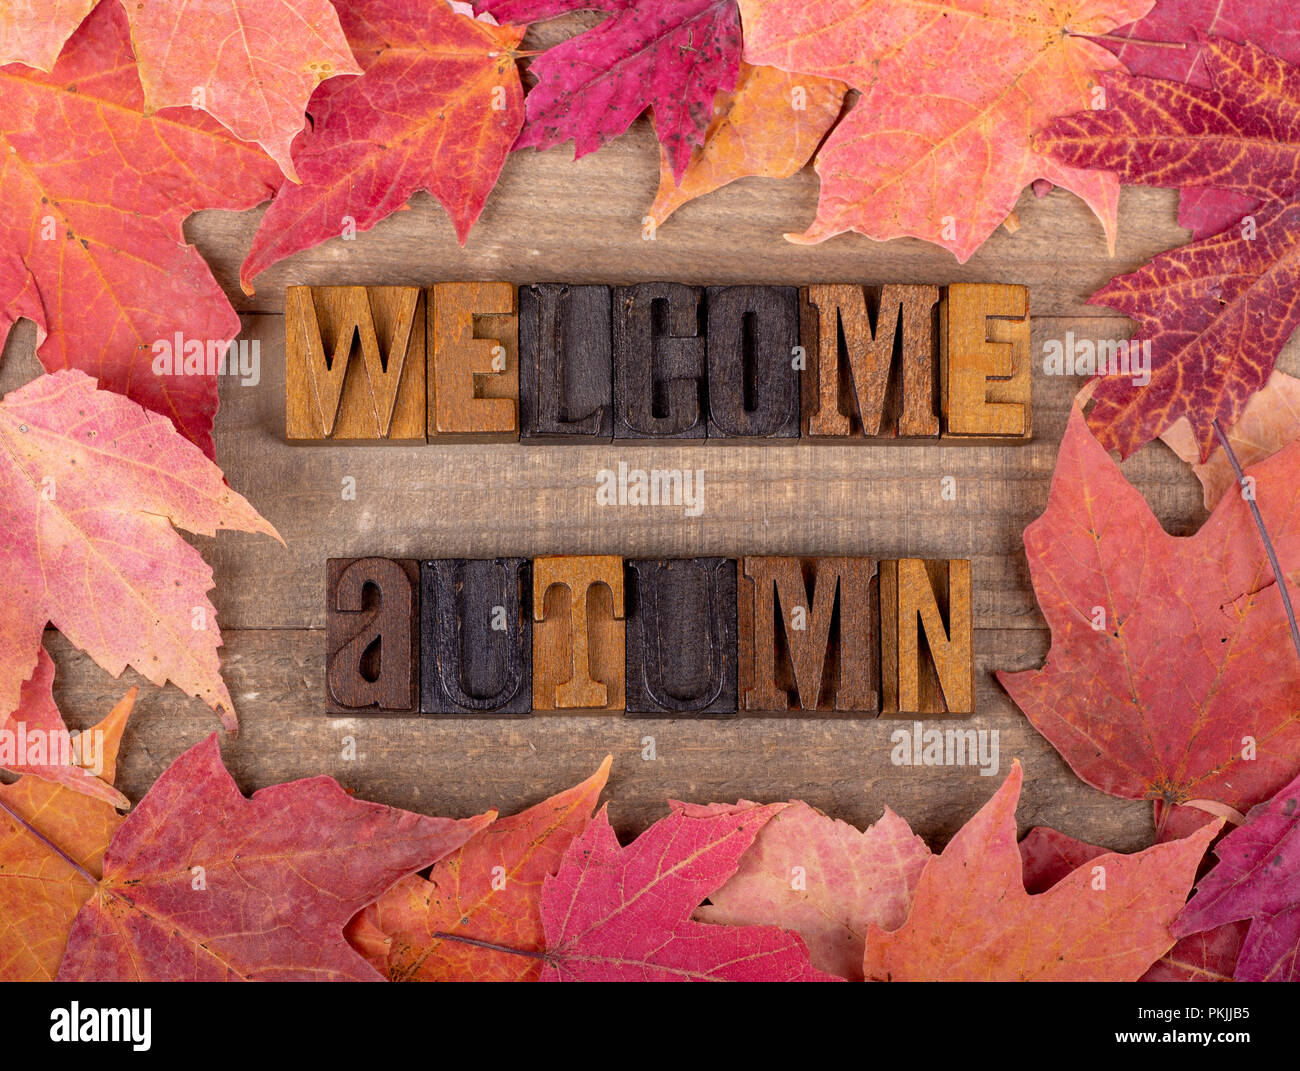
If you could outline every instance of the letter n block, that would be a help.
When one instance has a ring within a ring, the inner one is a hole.
[[[422,713],[468,716],[491,715],[529,715],[532,710],[532,679],[531,564],[524,558],[499,558],[490,560],[446,559],[422,562],[421,570],[422,645],[421,650]]]
[[[876,563],[873,559],[838,557],[746,557],[742,561],[738,592],[739,682],[742,712],[788,713],[849,713],[874,716],[879,710],[873,592]]]
[[[420,289],[414,287],[292,286],[286,290],[285,340],[286,360],[286,438],[298,441],[417,441],[425,439],[425,306]]]
[[[623,560],[617,556],[559,556],[535,558],[533,565],[533,702],[535,711],[585,710],[618,711],[625,709],[625,626]]]
[[[373,557],[327,560],[326,671],[329,711],[351,715],[414,715],[419,713],[419,585],[418,562]]]
[[[736,560],[704,557],[686,559],[632,560],[627,563],[627,711],[629,715],[674,716],[721,716],[737,712]]]
[[[883,688],[882,713],[907,715],[970,714],[974,712],[971,563],[966,560],[936,560],[906,559],[880,562],[881,653]]]

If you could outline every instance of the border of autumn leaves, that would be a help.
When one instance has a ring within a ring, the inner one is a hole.
[[[754,967],[760,973],[742,974],[741,977],[813,977],[823,972],[844,977],[862,977],[853,964],[856,956],[867,978],[944,977],[944,963],[921,963],[916,960],[925,927],[937,925],[937,920],[943,916],[945,896],[959,902],[978,902],[981,888],[968,889],[956,896],[950,887],[953,875],[945,874],[943,860],[952,852],[955,859],[972,848],[966,842],[966,830],[956,838],[942,856],[928,861],[915,874],[916,882],[904,895],[896,891],[893,899],[895,914],[886,918],[861,918],[853,910],[861,905],[839,904],[838,924],[845,931],[868,936],[864,943],[864,960],[857,956],[856,944],[846,958],[840,947],[838,959],[827,951],[837,940],[844,944],[844,934],[838,931],[830,936],[807,927],[802,928],[792,916],[793,904],[780,902],[773,888],[762,889],[763,882],[778,887],[787,882],[789,868],[772,864],[763,846],[769,821],[774,821],[778,814],[785,815],[774,829],[792,823],[792,818],[779,807],[759,808],[756,805],[738,805],[734,808],[694,808],[676,804],[672,813],[627,848],[620,850],[606,822],[601,825],[603,815],[590,823],[585,813],[579,826],[574,827],[567,847],[559,842],[544,845],[536,838],[526,846],[530,866],[536,859],[545,859],[550,869],[535,873],[531,884],[541,886],[537,900],[526,907],[525,914],[531,919],[536,912],[536,941],[526,949],[508,945],[513,951],[493,950],[465,944],[464,947],[487,953],[489,958],[523,959],[547,976],[554,972],[557,975],[599,977],[611,967],[602,959],[599,948],[591,949],[562,931],[551,932],[546,929],[546,890],[551,890],[552,897],[564,898],[562,875],[570,874],[579,886],[591,866],[591,853],[599,847],[611,860],[608,870],[618,872],[620,855],[635,856],[639,845],[650,845],[666,835],[664,824],[685,825],[699,832],[692,823],[712,823],[722,831],[713,831],[735,849],[738,827],[745,826],[751,835],[743,838],[741,849],[719,857],[727,860],[697,876],[694,883],[685,883],[687,897],[699,893],[693,903],[682,901],[677,918],[646,920],[647,932],[655,931],[654,923],[673,931],[667,934],[667,943],[662,947],[679,949],[689,945],[698,950],[711,942],[698,940],[698,936],[691,928],[701,924],[690,921],[700,902],[707,897],[711,902],[700,914],[714,928],[709,936],[716,939],[718,954],[729,963],[734,957],[734,941],[774,942],[759,959],[759,966]],[[1241,865],[1232,850],[1234,847],[1259,843],[1272,847],[1273,840],[1283,838],[1293,824],[1288,821],[1297,792],[1297,781],[1284,785],[1283,771],[1294,773],[1296,763],[1291,759],[1296,754],[1292,724],[1295,718],[1275,713],[1275,726],[1284,745],[1280,762],[1275,741],[1273,761],[1268,765],[1268,775],[1262,782],[1252,783],[1248,798],[1237,798],[1232,801],[1243,808],[1254,805],[1242,828],[1227,839],[1216,850],[1222,862],[1203,882],[1201,892],[1182,916],[1179,915],[1197,863],[1216,828],[1212,823],[1192,832],[1180,840],[1159,846],[1129,858],[1135,865],[1148,866],[1163,853],[1172,857],[1174,850],[1183,852],[1177,857],[1182,870],[1167,882],[1164,898],[1152,897],[1153,903],[1157,901],[1156,916],[1142,920],[1158,935],[1145,944],[1135,939],[1130,948],[1117,949],[1117,952],[1133,953],[1126,962],[1106,965],[1116,972],[1105,977],[1138,977],[1159,960],[1174,976],[1203,976],[1206,972],[1226,977],[1235,961],[1238,977],[1277,977],[1294,975],[1295,965],[1287,966],[1287,957],[1278,951],[1279,940],[1283,952],[1294,944],[1296,935],[1287,927],[1293,925],[1284,918],[1290,906],[1279,903],[1275,887],[1283,879],[1276,874],[1256,874],[1253,882],[1253,898],[1236,898],[1241,901],[1234,904],[1224,887],[1229,882],[1228,870]],[[651,211],[653,218],[657,211],[665,218],[681,201],[683,186],[689,190],[690,168],[703,162],[710,166],[698,167],[696,173],[709,172],[700,182],[705,187],[716,188],[718,176],[707,155],[729,131],[733,137],[737,124],[737,112],[743,117],[745,108],[751,108],[761,116],[765,108],[772,109],[776,100],[784,100],[791,89],[790,80],[777,68],[737,67],[742,83],[728,92],[721,82],[709,89],[706,102],[714,87],[725,94],[715,104],[715,118],[708,130],[681,129],[680,116],[676,127],[669,117],[660,115],[661,107],[655,107],[656,124],[665,147],[663,156],[664,175],[661,178],[660,192]],[[1129,78],[1126,83],[1112,79],[1107,88],[1119,91],[1122,98],[1127,94],[1129,111],[1112,106],[1099,115],[1083,115],[1053,124],[1043,139],[1044,144],[1057,145],[1061,151],[1073,154],[1081,167],[1118,168],[1125,179],[1143,181],[1153,177],[1143,157],[1142,132],[1132,117],[1140,115],[1143,107],[1154,105],[1141,96],[1150,91],[1135,84],[1148,80]],[[440,903],[438,891],[430,892],[426,886],[439,890],[437,864],[429,879],[407,878],[406,894],[414,897],[417,907],[410,908],[405,918],[388,899],[398,894],[396,886],[351,924],[353,947],[358,948],[384,972],[400,976],[402,955],[409,955],[421,935],[419,928],[428,918],[420,918],[420,907],[429,915],[431,904]],[[1216,64],[1242,71],[1243,68],[1258,73],[1257,81],[1263,84],[1270,78],[1284,81],[1290,77],[1282,63],[1248,45],[1238,48],[1229,42],[1202,43],[1212,73]],[[70,771],[57,772],[52,779],[49,771],[29,770],[17,784],[0,790],[18,796],[15,790],[26,784],[24,791],[70,792],[78,804],[113,809],[112,789],[97,789],[89,795],[82,785],[68,786],[75,779],[66,776]],[[1006,828],[994,829],[990,822],[980,821],[991,808],[1005,816],[1009,797],[1012,816],[1014,812],[1014,795],[1018,791],[1019,771],[1013,772],[1006,785],[966,828],[979,831],[970,833],[969,840],[978,846],[981,855],[1006,849]],[[121,878],[121,872],[114,871],[113,849],[110,849],[102,878],[92,875],[93,896],[88,886],[86,891],[91,906],[79,912],[73,929],[74,937],[79,926],[82,931],[93,931],[95,911],[111,913],[122,899],[112,891],[115,874]],[[786,156],[798,158],[747,173],[792,174],[808,157],[826,130],[816,131],[818,120],[811,125],[801,126],[787,144]],[[1239,417],[1251,392],[1238,384],[1234,388],[1221,390],[1216,411],[1208,415],[1189,409],[1184,414],[1193,418],[1203,455],[1208,454],[1209,441],[1205,437],[1206,420],[1221,415]],[[464,190],[433,190],[456,219],[458,234],[463,241],[473,221],[481,210],[488,191],[483,190],[481,198]],[[1271,188],[1266,181],[1243,184],[1243,193],[1263,199],[1260,215],[1270,225],[1280,216],[1285,224],[1288,190]],[[455,855],[458,882],[464,880],[464,853],[470,852],[480,836],[490,840],[514,821],[525,827],[536,818],[538,807],[512,819],[502,819],[481,830],[473,830]],[[1025,845],[1050,841],[1059,866],[1061,860],[1088,862],[1091,854],[1099,850],[1063,839],[1052,831],[1035,831]],[[828,124],[838,117],[844,84],[830,78],[823,84],[810,85],[814,96],[814,114],[828,117]],[[76,956],[69,956],[63,962],[62,977],[115,977],[113,962],[90,963],[79,948]],[[1099,782],[1097,777],[1081,769],[1069,746],[1044,727],[1042,714],[1036,719],[1031,709],[1031,719],[1066,756],[1083,778],[1103,789],[1127,796],[1134,791]],[[491,75],[499,80],[507,62],[512,68],[521,34],[505,29],[495,38],[501,50],[491,66]],[[696,971],[700,976],[717,976],[709,972],[717,967],[708,960],[664,964],[664,962],[642,963],[636,966],[642,976],[651,976],[654,971]],[[1102,444],[1117,446],[1126,453],[1145,441],[1140,431],[1125,438],[1108,422],[1098,427],[1096,408],[1089,419],[1102,437]],[[1199,168],[1206,168],[1208,161],[1196,157],[1181,171],[1163,166],[1158,175],[1162,179],[1176,180],[1173,184],[1196,189]],[[266,216],[274,221],[277,207],[291,202],[311,182],[308,162],[301,163],[298,174],[306,180],[299,186],[290,188],[287,197],[282,193]],[[1155,283],[1160,284],[1161,257],[1129,278],[1128,294],[1141,293],[1147,280],[1142,274],[1155,275]],[[1139,300],[1136,304],[1115,303],[1144,322],[1144,332],[1154,333],[1159,346],[1162,327],[1157,316],[1154,326]],[[1041,928],[1033,933],[1033,941],[1043,943],[1043,933],[1051,928],[1051,912],[1046,910],[1047,898],[1035,899],[1033,906],[1044,914],[1033,924]],[[1044,870],[1035,870],[1027,847],[1024,868],[1025,887],[1048,886]],[[63,864],[71,864],[76,880],[85,882],[88,869],[70,857],[57,854],[41,863],[57,868]],[[1251,103],[1223,99],[1230,98],[1222,81],[1201,95],[1201,104],[1209,94],[1218,93],[1221,96],[1213,103],[1224,108],[1234,103],[1247,111]],[[1020,678],[1037,676],[1041,680],[1053,671],[1053,660],[1057,653],[1058,627],[1049,607],[1044,607],[1054,631],[1053,657],[1049,657],[1049,665],[1037,674],[1021,674]],[[1067,433],[1067,446],[1071,439],[1076,440],[1076,449],[1089,450],[1083,438],[1091,439],[1077,416]],[[533,6],[552,14],[594,5],[554,1]],[[520,12],[528,7],[526,0],[503,0],[488,7],[504,14]],[[609,131],[597,131],[595,137],[575,138],[580,155],[611,136]],[[801,819],[816,826],[818,823],[837,825],[802,804],[789,805],[801,818],[805,811],[811,816]],[[1277,660],[1275,667],[1283,688],[1294,679],[1295,664]],[[376,911],[382,914],[387,906],[399,920],[391,931],[373,924]],[[746,935],[731,928],[735,926],[776,926],[786,933],[786,940],[771,933],[748,932]],[[449,931],[427,931],[422,936],[440,947],[461,944],[451,936],[432,937]],[[741,7],[755,12],[758,21],[768,13],[766,10],[772,6],[757,0],[742,0]],[[554,96],[534,90],[524,99],[521,86],[517,100],[531,102],[536,97],[545,104],[555,105]],[[1016,940],[1028,939],[1016,925],[1009,923],[1003,938],[1011,948]],[[516,140],[516,147],[546,143],[546,136],[526,133]],[[1186,801],[1187,795],[1171,796],[1167,787],[1155,795],[1167,809],[1167,804]],[[619,4],[608,21],[616,29],[620,21],[635,17]],[[1166,954],[1167,946],[1148,957],[1149,952],[1167,938],[1171,944],[1174,934],[1183,937],[1172,953]],[[153,790],[126,821],[126,829],[140,814],[148,814]],[[320,134],[325,123],[319,120],[305,143],[308,146],[307,157],[310,161],[315,157],[310,142]],[[472,976],[493,972],[474,962],[459,968]],[[879,883],[898,876],[874,873],[866,880],[868,888],[877,888]],[[817,834],[811,830],[801,832],[799,841],[805,847],[816,842]],[[627,124],[644,109],[645,103],[628,105]],[[21,807],[6,807],[11,816],[30,823],[32,816],[23,815]],[[700,12],[711,11],[716,16],[719,10],[730,6],[718,3],[699,5]],[[337,948],[334,951],[342,957],[341,976],[356,966]],[[289,253],[294,242],[282,243],[273,253],[276,259]],[[907,904],[909,895],[916,898],[911,914],[904,908],[901,915],[896,912],[900,902]],[[1111,295],[1124,294],[1123,280],[1116,280],[1108,288]],[[1193,97],[1197,94],[1180,88],[1154,91]],[[999,963],[984,964],[984,977],[996,976]],[[740,906],[729,917],[725,906],[733,894]],[[39,683],[45,670],[44,653],[36,675],[27,684]],[[498,31],[483,28],[486,24],[475,24],[472,34],[496,34]],[[1150,782],[1139,786],[1140,793],[1152,798],[1154,787]],[[1077,882],[1085,870],[1073,867],[1067,876]],[[322,111],[328,116],[330,88],[326,88],[327,101],[312,114]],[[256,239],[249,263],[256,267],[259,245]],[[886,820],[859,836],[868,841]],[[1224,503],[1224,515],[1239,509],[1240,503]],[[844,859],[861,848],[841,845]],[[1236,808],[1222,800],[1212,801],[1230,813]],[[1284,535],[1290,535],[1289,515],[1280,524]],[[563,58],[564,46],[553,48],[549,56]],[[1266,355],[1266,377],[1277,351]],[[1004,894],[1023,894],[1022,887],[1000,890]],[[1197,821],[1184,821],[1179,829],[1190,831]],[[742,878],[753,878],[757,888],[744,887]],[[802,934],[802,942],[789,939],[789,930]],[[764,859],[768,870],[756,869],[755,859]],[[372,226],[382,215],[369,221],[357,221],[363,227]],[[545,71],[547,56],[533,64]],[[696,148],[692,156],[693,142],[703,138],[703,148]],[[1016,696],[1016,687],[1005,676],[1001,677]],[[1208,240],[1224,242],[1224,235],[1211,235]],[[801,82],[811,83],[806,72],[799,73]],[[519,955],[521,951],[540,953],[542,957]],[[1035,569],[1035,585],[1042,601],[1038,575]],[[491,894],[501,890],[483,892],[487,902],[493,899]],[[1014,818],[1010,826],[1011,843],[1014,845]],[[1275,489],[1281,481],[1276,477],[1268,482]],[[553,129],[549,140],[563,140]],[[48,962],[42,968],[47,974],[54,974]],[[199,749],[178,760],[178,767]],[[1108,929],[1112,935],[1117,932],[1113,919]],[[1276,340],[1279,349],[1289,331]],[[456,960],[456,952],[444,952],[450,960]],[[1270,576],[1260,582],[1266,587],[1273,582]],[[434,863],[433,858],[421,861],[421,867]],[[1054,496],[1062,473],[1058,467]],[[469,16],[455,13],[455,19],[467,20]],[[365,77],[351,81],[354,86],[361,85]],[[1243,884],[1238,873],[1232,886]],[[1027,905],[1021,914],[1035,914]],[[421,951],[421,962],[427,962],[428,955]],[[721,67],[726,68],[726,57],[721,55]],[[426,882],[411,889],[410,882]],[[1271,226],[1270,236],[1282,227]],[[344,97],[345,89],[338,89],[338,97]],[[736,883],[743,884],[740,892],[735,892]],[[572,857],[573,851],[581,852],[581,858]],[[22,836],[17,826],[10,832]],[[140,41],[135,39],[137,52],[141,50]],[[284,164],[284,152],[276,156]],[[808,956],[800,954],[806,944]],[[1244,846],[1241,855],[1251,854]],[[1019,696],[1021,706],[1030,709]],[[32,784],[33,778],[40,782],[39,787]],[[585,846],[571,851],[574,844]],[[481,883],[485,875],[475,875]],[[1254,920],[1248,928],[1244,920]],[[1125,864],[1115,863],[1111,867],[1122,867]],[[728,16],[721,12],[724,24]],[[1273,468],[1283,470],[1279,462]],[[1274,827],[1281,823],[1281,833]],[[1208,932],[1210,937],[1196,936]],[[453,977],[456,969],[448,968]],[[1255,390],[1262,386],[1262,382],[1255,385]],[[553,804],[554,799],[540,808]],[[861,889],[849,890],[849,895]],[[1106,220],[1105,212],[1098,212]],[[48,669],[52,681],[52,667]],[[464,958],[463,949],[457,951]],[[1234,732],[1240,727],[1234,723]]]

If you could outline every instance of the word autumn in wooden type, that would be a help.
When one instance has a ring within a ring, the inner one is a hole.
[[[445,282],[430,287],[292,286],[286,294],[286,434],[296,442],[546,442],[580,444],[629,439],[720,440],[761,444],[798,439],[831,443],[948,439],[1022,442],[1031,437],[1031,373],[1028,293],[1024,286],[993,284],[914,285],[710,286],[650,282],[627,286]]]
[[[327,567],[327,694],[330,713],[351,715],[514,716],[555,712],[615,712],[654,717],[710,717],[741,714],[875,717],[973,714],[972,602],[970,561],[760,556],[739,558],[633,559],[596,555],[523,558],[411,560],[376,557],[328,560]]]

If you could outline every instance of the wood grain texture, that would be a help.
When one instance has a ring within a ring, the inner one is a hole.
[[[419,648],[420,626],[418,562],[370,557],[353,559],[330,559],[326,564],[326,675],[331,711],[354,714],[415,714],[419,712]]]
[[[748,713],[800,711],[819,714],[840,713],[874,716],[879,710],[876,613],[873,596],[876,561],[864,557],[833,557],[749,556],[742,559],[738,582],[739,686],[741,708]]]
[[[807,364],[801,379],[802,403],[801,433],[808,438],[858,441],[874,437],[933,438],[939,436],[937,305],[941,294],[937,286],[891,284],[881,288],[869,307],[867,288],[858,285],[822,284],[800,289],[800,331]]]
[[[696,558],[682,559],[636,559],[626,562],[626,664],[627,712],[631,715],[701,717],[737,714],[737,562],[730,558]]]
[[[421,440],[425,435],[425,303],[420,289],[413,287],[375,286],[293,286],[286,295],[285,357],[286,369],[286,438],[299,441],[384,442]]]
[[[946,438],[997,437],[1028,439],[1032,436],[1032,377],[1028,288],[999,284],[956,284],[948,288],[941,309],[943,344],[941,354],[941,400]]]
[[[428,440],[465,443],[511,442],[519,438],[519,369],[517,288],[507,282],[439,282],[428,290],[432,304],[427,345],[430,369],[428,379]]]
[[[974,710],[970,562],[904,559],[881,562],[879,592],[881,628],[882,713],[890,715],[966,715]]]
[[[540,556],[533,561],[533,703],[535,711],[574,710],[616,712],[625,709],[625,620],[623,558],[612,555]]]
[[[229,480],[283,533],[287,548],[237,532],[193,540],[214,568],[224,674],[241,717],[241,733],[221,741],[225,760],[244,792],[299,777],[330,774],[359,796],[431,814],[466,816],[493,807],[515,812],[591,775],[607,752],[615,756],[608,794],[611,819],[624,840],[666,813],[665,800],[799,799],[864,828],[889,804],[938,848],[989,796],[1014,756],[1028,774],[1017,818],[1022,830],[1043,823],[1090,842],[1132,852],[1154,839],[1149,805],[1106,797],[1081,783],[1002,692],[990,672],[1040,666],[1050,641],[1030,588],[1020,533],[1042,510],[1077,379],[1042,375],[1042,344],[1052,338],[1126,339],[1132,323],[1086,301],[1107,279],[1188,238],[1176,224],[1176,191],[1124,187],[1116,254],[1112,259],[1094,216],[1078,199],[1057,188],[1041,199],[1027,190],[1016,207],[1020,229],[999,231],[963,266],[943,251],[911,238],[879,243],[846,234],[813,246],[792,245],[781,233],[804,230],[816,211],[818,182],[811,168],[786,181],[743,179],[682,208],[646,242],[640,226],[658,181],[659,151],[648,121],[576,163],[570,147],[513,154],[465,248],[459,246],[444,211],[426,194],[373,229],[296,254],[260,275],[255,295],[243,295],[236,276],[262,213],[212,211],[193,216],[185,227],[244,320],[244,337],[261,341],[261,380],[254,386],[223,378],[216,430],[217,456]],[[426,287],[445,279],[622,283],[672,279],[694,284],[1017,282],[1031,286],[1035,438],[1022,448],[928,443],[911,447],[798,445],[772,450],[650,442],[567,447],[516,445],[301,449],[284,444],[284,298],[286,285],[369,283]],[[901,767],[890,764],[890,734],[910,721],[791,718],[703,720],[550,715],[521,720],[326,718],[323,571],[331,556],[487,557],[614,551],[629,557],[735,556],[759,552],[971,559],[977,714],[960,725],[1000,731],[1002,765],[997,778],[970,767]],[[71,726],[89,728],[134,684],[143,688],[123,745],[118,784],[136,801],[172,759],[219,727],[209,710],[171,687],[156,689],[130,671],[115,680],[49,630],[46,641],[58,665],[55,697]],[[706,467],[706,507],[698,518],[665,508],[609,508],[595,504],[596,475],[622,460],[635,467]],[[1170,533],[1187,536],[1205,520],[1199,483],[1171,452],[1154,443],[1121,466]],[[38,375],[33,324],[23,321],[11,332],[0,369],[0,390],[8,391]],[[1278,367],[1300,372],[1300,343],[1293,341]],[[565,32],[562,18],[529,34]],[[955,497],[940,497],[943,477],[954,479]],[[656,759],[642,759],[647,736],[655,739]]]
[[[574,446],[611,440],[613,434],[611,292],[609,287],[558,283],[541,283],[519,288],[520,406],[520,436],[524,441],[569,443]]]

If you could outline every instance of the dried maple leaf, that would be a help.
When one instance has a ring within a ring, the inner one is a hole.
[[[40,329],[39,357],[48,371],[77,367],[95,376],[102,387],[120,392],[164,415],[212,458],[211,424],[217,407],[216,375],[208,369],[162,375],[153,372],[155,342],[172,343],[178,333],[208,354],[240,333],[239,319],[197,251],[183,242],[182,222],[198,208],[248,208],[267,198],[282,176],[258,148],[238,141],[203,112],[176,108],[148,115],[130,48],[125,17],[115,2],[96,9],[73,36],[51,74],[11,65],[0,69],[0,194],[8,209],[0,226],[0,343],[20,315],[34,320]]]
[[[1239,43],[1253,42],[1291,63],[1300,63],[1300,23],[1285,6],[1251,0],[1158,0],[1147,16],[1132,25],[1116,29],[1102,44],[1115,53],[1131,74],[1172,80],[1207,87],[1212,84],[1202,52],[1203,37],[1218,36]],[[1197,239],[1217,233],[1258,207],[1258,200],[1229,190],[1193,187],[1180,190],[1179,220]]]
[[[1089,431],[1076,406],[1061,445],[1046,512],[1026,529],[1024,539],[1034,591],[1052,634],[1052,645],[1043,669],[996,675],[1013,699],[1085,782],[1111,795],[1179,804],[1207,798],[1243,810],[1271,794],[1300,768],[1300,714],[1295,705],[1300,669],[1278,592],[1245,500],[1228,495],[1196,534],[1182,538],[1167,535],[1143,499]],[[1300,564],[1300,444],[1294,444],[1253,468],[1259,505],[1283,567],[1290,575]]]
[[[1036,151],[1029,134],[1053,118],[1090,106],[1095,72],[1119,66],[1114,56],[1085,38],[1138,18],[1149,9],[1153,0],[1092,0],[1080,10],[1070,10],[1049,0],[959,0],[941,5],[905,0],[739,0],[745,32],[743,59],[795,72],[837,78],[861,91],[861,99],[832,132],[815,159],[822,186],[816,221],[795,242],[818,242],[849,229],[879,240],[911,235],[942,245],[964,262],[1007,217],[1024,187],[1042,178],[1079,194],[1099,217],[1113,248],[1118,202],[1117,178],[1069,166]]]
[[[890,934],[873,925],[867,935],[864,971],[867,979],[897,981],[1135,980],[1175,943],[1168,927],[1182,907],[1200,861],[1220,823],[1201,828],[1186,839],[1154,846],[1134,855],[1105,854],[1067,876],[1047,892],[1035,896],[1026,892],[1016,837],[1015,813],[1023,775],[1018,761],[1002,786],[987,804],[959,830],[940,856],[934,857],[922,873],[907,922]]]
[[[153,0],[149,4],[120,0],[129,22],[148,112],[178,105],[205,109],[243,141],[259,143],[291,179],[296,178],[290,158],[290,143],[303,125],[305,104],[318,83],[335,75],[359,73],[330,0],[206,0],[199,6],[188,0]],[[35,15],[27,4],[0,12],[0,63],[21,62],[49,71],[64,43],[94,5],[96,0],[56,0],[54,11]],[[104,6],[117,6],[115,0],[105,0]]]
[[[1241,466],[1247,467],[1271,455],[1288,443],[1300,437],[1300,380],[1274,370],[1263,388],[1249,399],[1240,418],[1226,434]],[[1187,418],[1180,418],[1159,436],[1182,460],[1189,463],[1203,486],[1205,509],[1211,510],[1229,490],[1237,486],[1236,476],[1223,450],[1217,445],[1206,462],[1200,462],[1200,450]]]
[[[680,206],[740,178],[752,176],[787,178],[804,166],[840,113],[847,85],[833,79],[791,74],[775,68],[742,63],[735,90],[716,95],[713,116],[700,147],[696,148],[685,171],[677,183],[667,149],[662,146],[658,194],[647,215],[659,226]]]
[[[673,802],[671,815],[653,824],[626,848],[620,847],[603,808],[570,845],[555,876],[545,879],[540,907],[546,940],[542,974],[543,981],[831,980],[811,966],[803,943],[796,935],[768,926],[711,926],[690,920],[694,909],[733,875],[742,855],[765,824],[786,805],[695,808]]]
[[[1245,931],[1245,924],[1231,923],[1207,934],[1182,937],[1142,977],[1139,981],[1196,981],[1201,982],[1230,981]],[[1046,892],[1071,873],[1100,856],[1108,854],[1106,849],[1089,844],[1046,827],[1035,827],[1020,841],[1025,890],[1034,895]]]
[[[67,937],[78,911],[93,893],[102,871],[104,853],[123,820],[110,801],[77,791],[58,781],[25,774],[12,784],[0,784],[0,981],[48,981],[54,978],[63,955]],[[113,782],[120,738],[130,711],[132,697],[128,695],[101,723],[89,731],[103,733],[103,775],[106,783]]]
[[[116,394],[100,390],[81,372],[69,371],[40,377],[0,401],[0,528],[7,536],[6,554],[0,558],[0,586],[7,594],[0,602],[0,720],[18,706],[21,683],[37,665],[43,629],[50,622],[115,677],[128,665],[159,686],[169,680],[217,710],[228,729],[238,724],[230,697],[220,677],[216,614],[205,593],[213,586],[212,570],[171,525],[206,536],[221,528],[260,532],[279,538],[272,526],[223,481],[221,472],[163,418]]]
[[[346,33],[365,71],[361,78],[329,81],[311,100],[312,129],[301,137],[294,155],[303,183],[282,185],[261,222],[241,271],[242,288],[251,293],[251,279],[279,259],[340,235],[347,220],[364,231],[401,208],[416,191],[427,190],[447,209],[462,245],[495,184],[523,122],[524,94],[514,59],[523,29],[492,25],[453,11],[445,2],[414,6],[407,0],[342,0],[338,8]]]
[[[697,920],[714,924],[776,926],[797,932],[806,943],[812,963],[818,969],[851,980],[861,980],[866,931],[872,923],[886,930],[896,929],[906,918],[919,877],[931,854],[921,837],[914,835],[906,822],[887,808],[879,821],[863,832],[846,823],[832,819],[802,802],[794,802],[770,819],[743,857],[734,876],[709,896],[709,903],[694,914]]]
[[[1300,319],[1300,70],[1252,46],[1212,39],[1201,52],[1216,88],[1201,88],[1171,81],[1114,76],[1107,79],[1108,108],[1058,120],[1035,137],[1036,142],[1070,165],[1117,171],[1125,181],[1153,185],[1227,188],[1264,201],[1261,208],[1238,227],[1156,257],[1135,272],[1115,278],[1088,300],[1126,313],[1142,325],[1135,342],[1149,342],[1152,354],[1150,382],[1139,387],[1128,376],[1099,376],[1088,421],[1105,446],[1127,456],[1184,416],[1190,420],[1203,461],[1214,445],[1213,421],[1226,427],[1238,421],[1250,396],[1265,385],[1280,351]]]
[[[632,0],[482,0],[476,6],[504,22],[529,23],[580,10],[606,11],[611,15],[595,27],[553,47],[532,62],[529,69],[540,81],[527,94],[525,125],[515,146],[545,149],[573,138],[576,158],[588,154],[624,131],[648,106],[654,109],[656,130],[677,178],[685,172],[693,148],[702,142],[711,114],[715,92],[732,90],[737,80],[741,47],[741,25],[736,0],[658,0],[654,3],[636,3]]]
[[[436,863],[427,880],[415,875],[404,879],[353,920],[346,932],[350,943],[392,981],[534,981],[541,975],[540,953],[546,948],[539,903],[544,878],[554,875],[570,842],[584,830],[607,779],[612,759],[608,756],[593,777],[516,815],[498,820],[469,839],[465,845]]]
[[[1244,825],[1231,831],[1214,849],[1219,862],[1197,886],[1194,896],[1172,928],[1179,936],[1213,930],[1227,923],[1249,920],[1249,928],[1238,958],[1234,979],[1241,981],[1300,981],[1300,776],[1269,800],[1251,809]]]
[[[22,684],[18,706],[6,719],[0,717],[0,767],[15,773],[34,775],[102,800],[118,808],[130,807],[129,800],[110,785],[115,767],[117,742],[139,691],[132,687],[104,721],[91,730],[90,745],[86,747],[83,737],[71,738],[53,698],[55,664],[41,646],[35,671],[30,679]]]
[[[103,858],[103,876],[73,924],[58,979],[79,981],[380,980],[381,976],[343,939],[347,920],[397,881],[447,854],[492,820],[490,814],[464,820],[427,817],[351,798],[332,778],[322,776],[264,788],[246,799],[223,767],[215,733],[183,754],[165,771],[116,833]]]

